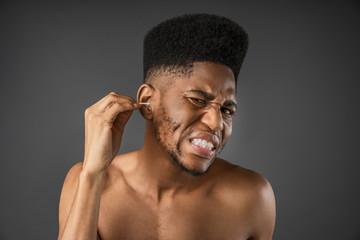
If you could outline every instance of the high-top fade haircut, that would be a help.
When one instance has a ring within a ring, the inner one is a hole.
[[[223,64],[231,69],[234,75],[235,82],[237,83],[237,78],[248,47],[248,38],[246,32],[236,23],[229,19],[220,16],[205,14],[188,14],[170,19],[163,22],[151,29],[144,38],[143,54],[144,76],[144,82],[147,82],[150,77],[159,72],[166,72],[178,74],[191,74],[194,62],[211,62]]]

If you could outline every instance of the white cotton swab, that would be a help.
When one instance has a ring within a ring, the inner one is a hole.
[[[151,103],[147,102],[141,102],[137,104],[144,105],[149,105]]]

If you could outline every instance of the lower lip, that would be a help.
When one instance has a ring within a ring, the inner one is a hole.
[[[197,155],[198,155],[203,158],[210,158],[214,155],[215,151],[213,150],[206,149],[197,145],[194,144],[190,142],[191,145],[194,150],[195,150],[196,154]]]

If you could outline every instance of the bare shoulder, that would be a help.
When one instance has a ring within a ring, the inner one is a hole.
[[[83,162],[79,162],[75,164],[70,168],[70,169],[67,174],[64,181],[64,185],[66,186],[71,185],[78,180],[80,173],[82,169]]]
[[[136,171],[137,166],[134,160],[135,156],[136,158],[137,151],[133,151],[133,152],[124,153],[116,156],[109,167],[107,171],[107,177],[116,178],[119,180],[122,178],[122,174],[133,171]]]
[[[243,196],[245,193],[251,197],[250,195],[259,194],[269,191],[272,192],[271,186],[268,180],[264,177],[258,173],[254,171],[231,163],[222,159],[218,158],[214,163],[213,179],[214,177],[217,183],[223,191],[230,191],[236,193],[241,193]],[[225,194],[225,192],[222,193]]]
[[[66,194],[70,191],[77,187],[77,183],[82,169],[83,162],[79,162],[77,163],[71,167],[66,176],[63,184],[62,191],[62,195]]]
[[[65,178],[62,189],[61,198],[66,197],[66,195],[75,190],[73,189],[76,188],[80,173],[82,169],[82,166],[83,162],[79,162],[74,165],[71,168],[68,172]]]
[[[79,162],[74,165],[71,168],[68,172],[65,178],[62,189],[60,203],[61,205],[61,200],[66,197],[73,192],[77,191],[76,190],[79,177],[80,174],[82,169],[83,162]]]
[[[232,164],[222,159],[218,159],[214,162],[215,168],[212,174],[215,182],[214,188],[214,192],[219,200],[229,208],[233,209],[234,213],[241,213],[241,216],[246,218],[251,225],[253,232],[254,239],[271,239],[272,234],[274,229],[276,212],[274,192],[268,180],[264,177],[254,171]]]
[[[82,162],[79,162],[72,167],[67,174],[64,181],[61,193],[59,205],[59,231],[63,228],[70,210],[74,196],[75,195],[78,183],[79,176],[82,168]]]

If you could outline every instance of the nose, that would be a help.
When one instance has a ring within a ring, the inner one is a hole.
[[[209,104],[209,106],[206,111],[202,117],[202,122],[206,125],[212,130],[215,131],[222,131],[224,126],[223,122],[222,113],[221,115],[220,105],[216,103],[212,103],[214,104]]]

